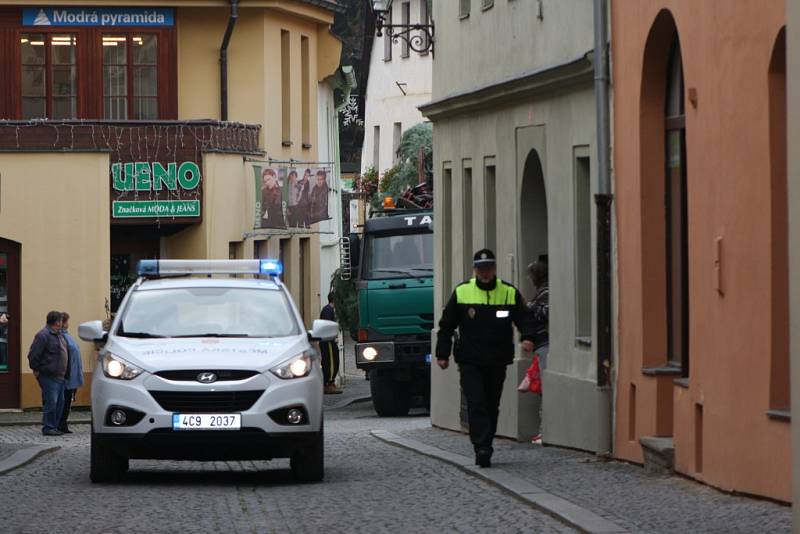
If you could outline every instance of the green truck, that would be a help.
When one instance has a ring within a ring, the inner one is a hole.
[[[406,415],[412,407],[430,407],[431,331],[433,327],[433,214],[431,210],[398,209],[377,210],[365,223],[361,239],[352,243],[357,275],[359,325],[355,350],[356,366],[368,374],[374,408],[380,417]]]

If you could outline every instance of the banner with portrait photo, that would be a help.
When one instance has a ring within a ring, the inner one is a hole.
[[[253,164],[256,184],[256,215],[255,228],[310,228],[313,224],[330,219],[328,208],[330,189],[329,183],[330,169],[323,167]]]

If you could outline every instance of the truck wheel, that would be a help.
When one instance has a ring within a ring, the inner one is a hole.
[[[389,375],[383,375],[374,370],[370,372],[370,386],[373,405],[378,416],[383,417],[403,416],[408,414],[411,402],[410,392],[404,384],[395,380]]]
[[[110,483],[119,482],[128,470],[129,466],[129,459],[114,452],[107,440],[97,437],[92,429],[91,435],[90,450],[90,480],[94,483]]]
[[[298,482],[318,482],[323,480],[324,476],[324,431],[322,426],[318,434],[309,445],[302,449],[293,453],[290,459],[290,465],[293,475]]]

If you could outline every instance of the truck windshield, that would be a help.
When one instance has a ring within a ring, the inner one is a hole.
[[[145,338],[178,337],[282,337],[300,334],[297,322],[285,296],[281,291],[243,288],[176,288],[138,291],[132,293],[117,331],[118,336]]]
[[[433,268],[433,234],[430,232],[381,236],[368,236],[366,246],[365,279],[373,279],[420,277],[432,276]]]

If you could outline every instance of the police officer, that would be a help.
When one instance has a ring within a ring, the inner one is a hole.
[[[451,348],[460,372],[460,384],[467,400],[470,436],[475,452],[475,463],[482,467],[491,467],[492,443],[496,431],[500,400],[507,367],[514,360],[514,334],[512,323],[522,332],[522,349],[530,352],[533,348],[533,324],[521,294],[515,287],[497,278],[496,257],[490,249],[482,249],[474,254],[474,278],[457,286],[446,306],[439,323],[439,332],[437,338],[436,357],[438,366],[444,370],[448,367]],[[458,331],[454,348],[451,341],[457,327]]]

